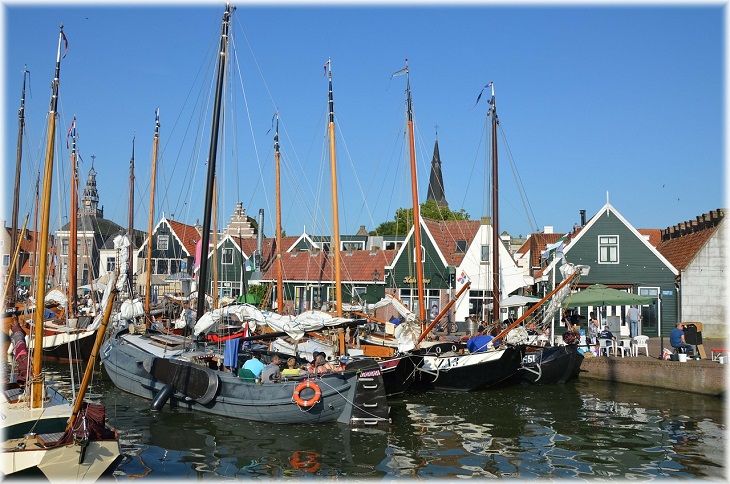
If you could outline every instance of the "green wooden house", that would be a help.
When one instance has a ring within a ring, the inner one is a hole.
[[[668,336],[677,321],[678,310],[676,278],[678,271],[649,241],[647,237],[634,228],[614,207],[607,202],[585,225],[566,237],[566,242],[562,250],[565,260],[571,263],[590,266],[590,274],[581,277],[577,290],[599,283],[613,288],[653,298],[655,303],[641,307],[642,318],[639,333],[652,337],[661,335]],[[599,311],[602,319],[612,317],[620,317],[621,335],[628,335],[628,322],[625,317],[628,307],[579,308],[580,316],[588,316],[590,311]],[[546,285],[559,284],[563,279],[558,269],[562,263],[561,259],[553,259],[543,273]],[[538,289],[539,294],[547,288],[543,287]]]

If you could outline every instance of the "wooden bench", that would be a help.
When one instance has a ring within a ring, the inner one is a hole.
[[[711,349],[711,359],[716,362],[719,358],[719,357],[724,355],[727,356],[730,351],[730,350],[724,349]]]

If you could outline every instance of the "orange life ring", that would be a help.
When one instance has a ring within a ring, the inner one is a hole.
[[[318,460],[320,456],[317,452],[309,451],[295,451],[289,460],[290,464],[297,470],[309,473],[314,473],[318,471],[320,467]]]
[[[310,380],[305,380],[300,383],[294,390],[293,397],[294,402],[298,404],[301,407],[308,407],[312,406],[318,402],[321,398],[321,389],[317,384]],[[313,390],[314,394],[312,398],[308,400],[303,400],[300,396],[300,392],[306,388],[309,388]]]

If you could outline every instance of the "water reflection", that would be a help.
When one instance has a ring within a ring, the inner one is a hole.
[[[176,477],[199,479],[220,478],[334,478],[343,479],[462,478],[639,479],[668,478],[726,480],[726,443],[724,403],[721,399],[679,392],[587,380],[555,386],[519,386],[473,393],[433,392],[409,395],[390,401],[393,425],[387,430],[355,431],[337,424],[291,426],[256,423],[167,408],[158,413],[150,412],[148,401],[120,392],[108,380],[97,382],[94,391],[106,405],[109,421],[119,429],[125,458],[115,474],[117,480]],[[70,385],[63,369],[49,375],[58,385]]]

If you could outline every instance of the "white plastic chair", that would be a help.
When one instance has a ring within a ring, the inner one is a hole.
[[[613,349],[613,341],[614,340],[605,338],[601,339],[600,338],[598,339],[599,345],[599,351],[598,356],[600,356],[605,352],[605,356],[610,356],[610,353]]]
[[[643,335],[639,335],[634,337],[632,343],[632,348],[631,348],[633,356],[638,356],[638,351],[643,348],[647,357],[648,355],[648,336]]]
[[[621,358],[625,357],[625,353],[628,351],[630,355],[631,350],[628,344],[628,343],[624,347],[623,342],[618,342],[613,346],[614,350],[614,355],[617,356],[619,351],[621,352]]]

